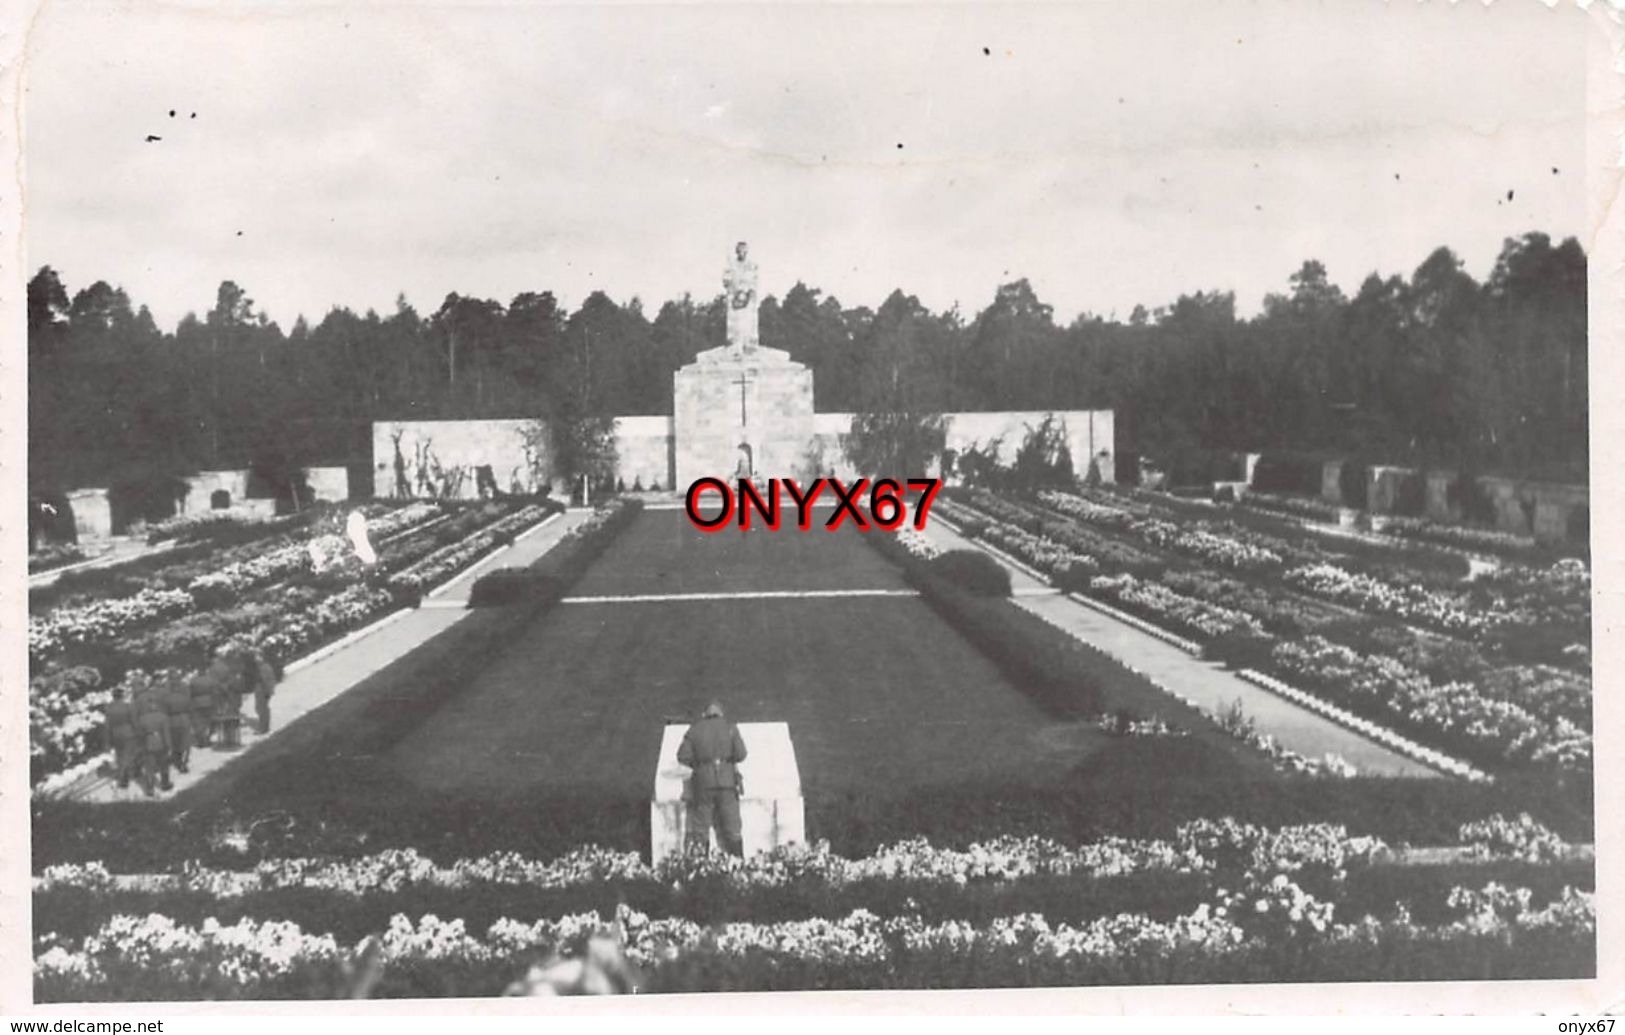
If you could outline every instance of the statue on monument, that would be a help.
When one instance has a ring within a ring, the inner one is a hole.
[[[723,282],[728,305],[726,318],[728,347],[735,353],[752,353],[758,348],[757,265],[748,258],[747,242],[739,241],[724,273]]]
[[[747,242],[739,241],[729,259],[723,277],[726,305],[726,341],[723,345],[698,352],[697,360],[706,363],[737,363],[744,361],[753,366],[761,364],[780,364],[789,362],[789,353],[783,350],[760,347],[758,332],[758,315],[760,300],[758,289],[758,266],[749,257]]]

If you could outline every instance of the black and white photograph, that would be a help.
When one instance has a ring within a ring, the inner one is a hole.
[[[1600,800],[1609,710],[1598,698],[1609,540],[1592,498],[1618,427],[1617,325],[1595,315],[1625,254],[1608,232],[1620,166],[1617,5],[1296,0],[921,4],[59,3],[19,5],[17,330],[3,377],[17,546],[26,505],[27,571],[7,580],[4,750],[19,1013],[88,1004],[504,999],[730,993],[1195,992],[1266,1013],[1274,989],[1311,1014],[1371,989],[1440,990],[1435,1013],[1617,1009],[1598,935],[1600,856],[1620,814]]]

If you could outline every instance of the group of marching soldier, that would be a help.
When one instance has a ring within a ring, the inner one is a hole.
[[[134,777],[147,795],[172,788],[170,768],[187,773],[193,746],[206,747],[218,741],[222,747],[236,747],[245,696],[254,696],[258,731],[263,735],[270,730],[269,702],[276,682],[276,673],[261,652],[235,642],[222,647],[207,670],[190,678],[167,672],[154,679],[127,680],[133,688],[127,697],[123,683],[113,689],[113,700],[105,709],[106,734],[113,752],[118,786],[126,789]]]

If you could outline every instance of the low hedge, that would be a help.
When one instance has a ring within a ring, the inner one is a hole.
[[[549,580],[548,576],[522,568],[502,568],[480,576],[471,587],[468,606],[472,608],[511,605],[545,592]]]
[[[970,549],[949,550],[926,562],[933,574],[947,582],[973,595],[983,597],[1009,597],[1011,593],[1011,579],[1008,571],[989,555],[980,550]]]

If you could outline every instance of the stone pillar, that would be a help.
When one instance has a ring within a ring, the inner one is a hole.
[[[1428,519],[1439,522],[1452,522],[1459,521],[1461,516],[1456,508],[1451,505],[1449,494],[1450,487],[1456,476],[1454,472],[1442,471],[1430,471],[1425,474],[1426,487],[1425,506],[1425,514]]]
[[[1399,483],[1408,473],[1407,469],[1387,466],[1371,466],[1367,473],[1367,492],[1366,509],[1369,514],[1388,515],[1394,512],[1398,496]]]
[[[1537,539],[1543,542],[1560,542],[1566,537],[1569,508],[1559,500],[1537,493],[1532,532]]]
[[[111,536],[112,518],[107,488],[87,488],[70,491],[66,496],[72,509],[78,538],[81,543],[87,540],[104,540]]]
[[[1243,453],[1243,480],[1248,487],[1252,486],[1255,470],[1263,454],[1255,452]]]
[[[1343,464],[1343,460],[1328,460],[1322,466],[1321,491],[1321,497],[1329,502],[1341,505],[1343,501],[1341,485],[1341,476]]]
[[[1489,496],[1495,513],[1495,526],[1497,530],[1520,535],[1530,535],[1532,530],[1532,515],[1525,507],[1520,497],[1519,484],[1509,479],[1484,477],[1479,482]]]
[[[739,723],[739,730],[747,752],[747,760],[738,767],[745,790],[741,800],[743,847],[747,856],[805,840],[805,811],[794,750],[786,722]],[[658,760],[651,809],[651,863],[682,851],[687,832],[688,814],[685,798],[685,785],[690,771],[676,762],[676,755],[687,725],[674,724],[665,726]]]

